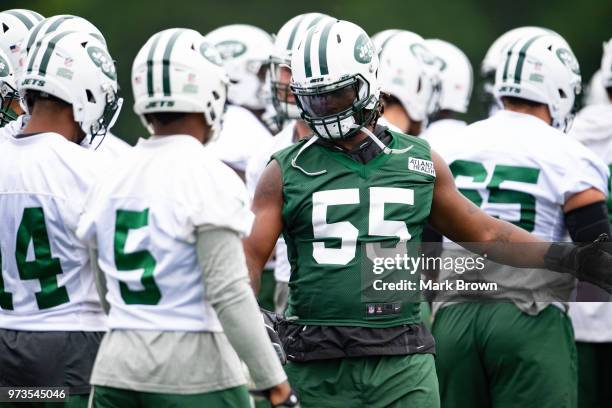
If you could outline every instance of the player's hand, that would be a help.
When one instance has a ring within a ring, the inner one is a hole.
[[[287,381],[286,381],[268,390],[268,398],[273,408],[300,408],[300,404],[297,396]]]
[[[579,245],[568,243],[552,243],[545,256],[545,260],[547,268],[554,271],[572,274],[580,280],[589,282],[603,289],[612,294],[612,253],[610,246],[609,238],[607,234],[603,234],[592,243],[585,245]]]
[[[260,309],[261,311],[267,333],[269,337],[282,365],[286,365],[287,359],[280,338],[277,331],[277,325],[278,321],[281,317],[275,313],[264,309]]]

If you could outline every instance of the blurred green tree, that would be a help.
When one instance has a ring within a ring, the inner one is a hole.
[[[132,144],[146,132],[133,113],[130,80],[131,64],[138,50],[153,33],[166,28],[177,27],[193,28],[205,34],[218,26],[235,23],[249,23],[274,32],[288,19],[300,13],[318,11],[357,23],[372,34],[387,28],[399,28],[411,30],[427,38],[440,38],[451,42],[463,49],[472,62],[477,78],[480,63],[489,45],[501,34],[511,28],[526,25],[536,25],[550,28],[563,35],[572,47],[580,62],[584,83],[600,65],[601,42],[611,37],[612,0],[571,1],[567,0],[515,0],[511,2],[499,0],[435,0],[421,2],[401,0],[311,0],[307,2],[298,2],[278,0],[235,0],[223,1],[201,0],[177,0],[171,1],[147,0],[2,0],[2,9],[25,8],[35,10],[48,17],[57,14],[72,14],[81,16],[93,22],[105,35],[112,55],[116,60],[120,84],[125,101],[124,108],[114,132]],[[473,98],[468,119],[477,119],[477,99]],[[477,79],[475,89],[480,86]]]

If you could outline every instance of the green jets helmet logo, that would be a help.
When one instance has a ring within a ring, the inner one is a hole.
[[[361,34],[357,39],[355,43],[354,50],[354,58],[359,62],[365,64],[369,63],[372,59],[374,48],[372,43],[366,34]]]
[[[199,50],[202,56],[212,63],[216,65],[221,66],[222,65],[222,61],[221,57],[219,53],[215,48],[215,47],[208,43],[204,42],[200,46]]]
[[[1,56],[0,57],[0,77],[4,77],[9,76],[10,72],[9,71],[9,66],[6,60]]]
[[[579,65],[576,59],[573,54],[570,50],[563,48],[559,48],[561,49],[557,49],[556,54],[562,63],[571,69],[576,75],[580,75]]]
[[[107,77],[113,80],[117,79],[115,67],[113,62],[109,54],[105,51],[100,48],[95,46],[90,46],[92,47],[87,48],[87,52],[90,57],[96,66],[98,66]]]
[[[431,52],[422,44],[418,43],[414,43],[410,45],[410,50],[415,57],[424,63],[428,65],[432,65],[435,63],[435,59]]]
[[[232,58],[236,58],[244,54],[248,50],[245,44],[239,41],[233,40],[225,40],[215,45],[220,54],[222,59],[224,60]]]

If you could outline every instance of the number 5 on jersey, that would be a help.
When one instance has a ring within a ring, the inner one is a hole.
[[[514,187],[502,188],[502,184],[509,182],[537,185],[540,172],[537,168],[496,164],[490,181],[485,187],[489,192],[487,204],[506,204],[518,206],[520,215],[518,220],[506,220],[529,232],[533,232],[535,227],[536,213],[536,197],[531,194],[518,190]],[[483,183],[490,175],[482,163],[464,160],[456,160],[448,165],[455,178],[461,176],[471,178],[473,183]],[[460,188],[459,190],[462,194],[476,205],[482,208],[484,203],[483,198],[478,188]]]
[[[161,298],[161,293],[154,279],[153,275],[156,264],[155,260],[151,253],[147,250],[142,250],[126,253],[125,248],[130,230],[139,229],[148,226],[148,219],[149,209],[141,211],[117,210],[116,215],[114,242],[114,254],[116,267],[118,271],[126,271],[143,270],[140,281],[144,289],[140,290],[133,290],[128,287],[127,283],[123,282],[119,282],[121,296],[126,304],[135,304],[154,305],[158,304]]]

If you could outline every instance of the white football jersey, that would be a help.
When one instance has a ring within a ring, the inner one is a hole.
[[[562,207],[571,196],[593,187],[607,194],[608,168],[600,159],[574,139],[548,125],[543,121],[531,115],[503,110],[489,118],[466,127],[455,137],[449,137],[434,149],[445,159],[454,175],[457,186],[464,194],[489,214],[513,223],[547,241],[563,241],[567,239],[567,234]]]
[[[446,143],[447,139],[456,137],[467,125],[467,123],[463,121],[454,119],[442,119],[430,123],[428,126],[419,137],[425,139],[430,145],[432,149],[437,150],[437,146]]]
[[[607,104],[593,105],[586,106],[577,114],[572,127],[570,131],[570,135],[583,144],[602,159],[605,163],[612,167],[612,103]]]
[[[93,153],[73,143],[56,133],[41,133],[22,138],[9,137],[0,150],[0,218],[2,222],[0,237],[1,276],[0,281],[0,327],[15,330],[40,331],[101,331],[106,329],[104,313],[101,308],[93,277],[88,250],[77,238],[75,234],[79,217],[88,191],[101,172],[98,167],[98,160]]]
[[[271,144],[261,151],[256,154],[249,160],[246,172],[246,185],[251,197],[253,199],[258,181],[270,160],[271,156],[275,153],[285,148],[290,146],[294,143],[295,121],[290,121],[273,139]],[[274,268],[275,281],[285,282],[289,282],[291,269],[287,254],[286,242],[281,237],[277,242],[275,249],[275,261],[266,263],[266,268]]]
[[[211,305],[207,302],[196,251],[197,227],[204,226],[227,228],[242,234],[249,233],[253,219],[246,190],[243,183],[232,170],[209,154],[194,137],[183,135],[143,138],[117,162],[114,171],[95,187],[87,202],[86,210],[79,223],[78,236],[91,246],[97,247],[99,266],[105,275],[108,291],[106,297],[111,307],[108,322],[112,329],[121,329],[175,331],[222,331],[221,326]]]
[[[21,133],[22,130],[25,126],[29,117],[28,115],[19,115],[17,119],[6,124],[4,127],[0,128],[0,143],[7,140],[11,137]]]
[[[95,151],[99,154],[104,155],[107,162],[111,162],[117,159],[131,148],[131,145],[109,132],[105,135],[104,139],[100,145]]]
[[[576,341],[600,343],[603,342],[612,342],[612,305],[608,302],[572,302],[569,308],[569,314],[572,321]]]
[[[258,182],[270,159],[273,154],[285,148],[290,146],[294,143],[295,121],[290,121],[279,133],[272,138],[271,142],[251,156],[248,162],[245,174],[247,188],[251,197],[254,197],[255,190]]]
[[[582,109],[576,117],[570,132],[571,136],[582,143],[604,161],[612,171],[612,103],[589,105]],[[569,313],[573,323],[576,341],[588,342],[612,342],[612,304],[607,302],[577,302],[570,305]],[[612,212],[612,199],[608,196],[608,210]],[[608,187],[612,187],[612,181]]]
[[[605,193],[608,171],[604,163],[574,139],[550,126],[542,120],[531,115],[504,110],[500,110],[488,119],[467,126],[454,137],[448,137],[434,149],[447,161],[460,191],[469,199],[489,214],[513,223],[546,241],[565,241],[569,239],[563,209],[564,204],[573,195],[593,187]],[[486,273],[481,276],[479,271],[466,272],[462,275],[446,270],[440,272],[440,281],[462,277],[467,280],[474,279],[495,282],[504,289],[500,292],[491,292],[487,297],[511,300],[520,310],[531,315],[536,315],[551,303],[559,305],[569,300],[575,281],[572,276],[545,270],[516,269],[495,264],[487,268]],[[461,298],[461,293],[451,294],[451,298],[443,299],[444,304],[453,301],[453,296]]]
[[[245,171],[249,160],[254,154],[265,149],[272,139],[272,136],[265,126],[248,110],[242,107],[233,105],[228,105],[223,120],[223,127],[218,138],[207,144],[205,148],[220,160],[238,170]]]

